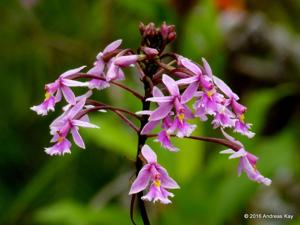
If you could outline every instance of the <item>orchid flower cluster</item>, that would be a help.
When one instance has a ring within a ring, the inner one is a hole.
[[[139,28],[142,38],[141,44],[137,51],[121,48],[122,40],[117,40],[108,45],[104,50],[97,55],[92,67],[84,72],[85,66],[69,70],[60,75],[54,82],[45,85],[45,98],[42,103],[30,109],[43,116],[55,110],[56,104],[64,100],[66,104],[63,108],[63,113],[51,123],[50,128],[52,146],[44,149],[46,153],[52,155],[63,155],[71,152],[71,143],[69,139],[69,133],[77,146],[84,149],[85,145],[78,128],[99,128],[90,122],[88,113],[104,110],[112,111],[131,128],[137,133],[138,141],[136,164],[136,178],[132,185],[129,193],[132,197],[133,203],[136,196],[140,203],[138,207],[143,207],[143,200],[157,202],[165,204],[171,203],[170,197],[175,195],[168,190],[180,188],[178,184],[170,177],[166,169],[158,164],[156,154],[146,143],[147,139],[153,138],[165,149],[171,152],[176,152],[180,149],[172,144],[172,137],[185,138],[218,143],[230,148],[220,153],[231,154],[229,158],[239,158],[238,174],[244,171],[251,180],[267,185],[271,185],[271,180],[263,176],[256,168],[257,157],[246,151],[243,145],[227,133],[224,129],[230,129],[251,139],[255,134],[250,130],[251,125],[245,121],[246,107],[238,102],[239,98],[224,81],[214,75],[208,62],[203,57],[201,65],[177,53],[164,52],[165,47],[176,38],[175,26],[164,23],[158,28],[151,22],[147,25],[141,24]],[[92,95],[100,92],[114,85],[134,95],[142,104],[142,110],[134,112],[91,99]],[[203,122],[209,121],[214,129],[219,129],[224,138],[219,138],[192,136],[196,128],[195,117]],[[122,83],[126,78],[124,71],[125,67],[135,67],[144,89],[143,95]],[[73,91],[75,87],[85,89],[85,94],[76,97]],[[148,220],[145,210],[141,210],[144,223]],[[158,129],[158,133],[152,132]]]

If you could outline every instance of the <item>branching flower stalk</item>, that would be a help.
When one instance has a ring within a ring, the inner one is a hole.
[[[68,105],[63,107],[63,113],[50,124],[51,143],[55,143],[51,147],[45,148],[45,152],[50,155],[63,155],[71,152],[71,143],[68,138],[69,133],[78,147],[85,149],[85,144],[79,132],[79,127],[94,128],[99,127],[89,122],[88,113],[106,110],[114,113],[137,134],[138,141],[136,159],[136,178],[132,184],[129,192],[131,196],[130,216],[132,223],[136,224],[134,220],[134,205],[137,203],[144,225],[150,225],[144,201],[157,202],[164,204],[171,203],[170,197],[175,195],[168,190],[180,188],[177,182],[170,177],[166,169],[159,164],[155,153],[146,143],[148,139],[153,139],[161,144],[162,148],[174,153],[180,150],[172,142],[172,138],[186,138],[220,144],[229,148],[220,153],[230,154],[229,158],[239,158],[238,174],[244,171],[250,180],[267,185],[271,185],[271,180],[261,175],[256,166],[257,157],[245,150],[244,145],[228,134],[224,129],[230,129],[249,138],[253,137],[254,133],[250,131],[251,124],[245,122],[246,107],[238,102],[239,98],[224,81],[214,75],[207,61],[203,57],[202,65],[176,53],[164,51],[165,47],[176,39],[175,26],[164,23],[158,28],[152,23],[145,25],[141,23],[139,29],[142,37],[140,46],[136,52],[131,49],[121,49],[122,40],[117,40],[108,45],[103,51],[98,54],[93,65],[86,73],[82,72],[85,66],[69,70],[59,76],[54,82],[45,85],[45,100],[39,105],[30,108],[44,117],[50,111],[54,111],[56,104],[64,99]],[[110,87],[111,84],[132,94],[141,103],[141,112],[132,112],[126,109],[93,100],[92,95]],[[213,129],[219,129],[224,138],[193,136],[196,125],[191,122],[195,117],[204,123],[210,119]],[[126,78],[122,69],[131,66],[135,67],[145,92],[141,94],[121,83]],[[75,96],[72,87],[78,87],[86,89],[85,95]],[[154,128],[158,128],[159,133],[153,133]],[[136,123],[140,123],[139,128]]]

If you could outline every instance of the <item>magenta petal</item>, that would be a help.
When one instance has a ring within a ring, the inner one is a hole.
[[[61,101],[62,99],[62,93],[60,89],[58,89],[55,96],[55,103],[57,103]]]
[[[230,159],[237,158],[246,157],[247,153],[242,147],[241,149],[240,149],[234,153],[228,158]]]
[[[50,128],[53,129],[61,127],[65,125],[66,123],[65,124],[65,120],[67,113],[68,112],[65,112],[63,113],[58,117],[50,124]]]
[[[191,83],[186,89],[183,93],[181,97],[181,103],[184,104],[186,103],[193,98],[198,88],[198,83],[194,82],[195,83]]]
[[[171,95],[176,96],[177,96],[181,93],[179,93],[179,89],[175,80],[174,80],[170,77],[169,76],[164,74],[162,78],[163,83],[164,83]]]
[[[102,90],[111,86],[110,85],[108,82],[98,79],[93,79],[89,81],[89,83],[88,87],[91,89],[95,88],[99,90]]]
[[[189,70],[195,74],[198,75],[202,74],[202,72],[200,68],[195,64],[189,60],[185,58],[182,58],[181,61],[182,65]]]
[[[238,176],[241,176],[241,174],[243,170],[243,167],[241,159],[238,165]]]
[[[66,86],[62,86],[61,89],[62,92],[65,98],[68,103],[73,105],[76,104],[76,99],[74,94],[72,90],[70,90],[72,89]]]
[[[192,111],[185,105],[183,105],[184,109],[184,115],[186,119],[193,119],[194,117],[194,115]]]
[[[82,110],[85,104],[86,100],[84,97],[83,99],[81,99],[78,103],[73,106],[67,114],[67,117],[70,118],[74,118],[77,114],[78,113]]]
[[[149,115],[153,112],[150,110],[145,110],[141,111],[135,112],[136,115]]]
[[[163,147],[173,152],[175,152],[179,151],[179,149],[172,145],[170,138],[168,135],[167,131],[165,130],[161,130],[163,131],[160,131],[156,140],[157,141],[163,146],[161,147]]]
[[[210,77],[212,77],[213,76],[211,68],[207,61],[203,58],[202,59],[203,63],[206,74],[207,75]]]
[[[221,128],[222,133],[226,139],[240,146],[242,147],[240,148],[244,148],[243,144],[242,143],[238,141],[227,133],[222,129]]]
[[[73,69],[67,71],[60,75],[60,77],[66,78],[67,77],[71,75],[75,74],[79,72],[84,68],[87,66],[83,66]]]
[[[102,60],[101,58],[100,60],[96,61],[95,66],[90,69],[87,73],[88,74],[90,74],[100,76],[103,72],[105,64]]]
[[[152,92],[153,97],[163,97],[164,95],[160,89],[158,87],[154,86]]]
[[[129,194],[135,194],[146,189],[146,188],[149,183],[151,176],[149,169],[149,165],[146,165],[140,170],[138,175],[134,182],[133,183],[130,190]]]
[[[246,156],[249,161],[252,165],[256,164],[256,163],[258,159],[259,158],[251,153],[247,152],[247,156]]]
[[[145,145],[143,146],[141,151],[143,156],[147,161],[149,163],[156,163],[157,161],[157,157],[155,153],[148,145]]]
[[[160,174],[160,178],[162,187],[169,189],[178,189],[180,188],[176,181],[171,178],[168,174],[167,170],[161,166],[159,165],[157,165],[156,168],[157,170]]]
[[[241,115],[245,113],[247,109],[246,107],[239,103],[234,99],[231,100],[231,105],[234,111],[237,115]]]
[[[39,115],[45,116],[46,114],[47,116],[48,111],[54,111],[55,101],[54,97],[52,95],[51,97],[43,102],[39,105],[31,107],[30,109],[34,111]]]
[[[190,84],[196,82],[199,80],[198,76],[192,76],[192,77],[181,79],[175,82],[179,85],[188,84]]]
[[[68,140],[64,138],[64,140],[61,140],[63,141],[57,143],[53,146],[49,148],[45,148],[45,152],[50,155],[64,155],[66,153],[71,153],[70,149],[71,145],[71,142]]]
[[[106,77],[107,81],[113,80],[118,78],[119,74],[119,72],[120,68],[117,66],[113,64],[115,63],[111,63],[111,65],[110,65],[106,74]]]
[[[168,204],[172,202],[167,198],[175,196],[171,193],[167,191],[162,187],[157,187],[153,184],[150,185],[149,191],[146,195],[142,197],[143,200],[152,201],[155,203],[157,201],[159,201],[164,204]]]
[[[153,201],[155,202],[155,198],[157,201],[157,196],[160,196],[161,195],[159,189],[159,188],[152,184],[151,185],[147,194],[142,197],[142,200]]]
[[[122,67],[126,67],[132,64],[135,64],[137,61],[139,57],[138,55],[128,55],[124,56],[121,56],[116,58],[114,62],[115,65]]]
[[[173,108],[173,104],[169,103],[163,103],[154,111],[153,111],[149,118],[149,121],[153,121],[162,119],[166,117],[172,109]]]
[[[226,96],[230,98],[234,98],[236,100],[240,99],[239,98],[231,89],[226,83],[219,78],[215,76],[213,76],[213,80],[216,85]]]
[[[74,141],[76,145],[80,147],[81,148],[85,149],[85,145],[83,140],[81,136],[78,131],[78,128],[77,127],[73,127],[71,130],[71,133]]]
[[[111,43],[107,46],[105,48],[103,51],[103,55],[104,54],[111,52],[115,50],[121,45],[122,41],[123,40],[119,39]]]
[[[86,99],[90,97],[93,93],[91,90],[88,90],[87,92],[81,95],[76,97],[76,100],[77,102],[83,99]]]
[[[157,125],[160,121],[158,120],[156,121],[149,121],[143,128],[141,132],[142,135],[147,134],[153,130]]]
[[[120,81],[125,80],[125,75],[122,69],[119,68],[117,72],[117,75],[116,80],[122,80]]]
[[[143,52],[148,56],[152,58],[159,54],[158,50],[157,50],[153,48],[146,47],[142,47]]]
[[[88,128],[99,128],[98,126],[88,122],[80,120],[72,120],[72,124],[75,126],[83,127]]]
[[[88,86],[88,82],[84,82],[76,81],[69,79],[62,79],[62,84],[69,87],[84,87]]]
[[[255,134],[256,133],[254,133],[250,131],[249,130],[251,126],[251,124],[246,123],[240,120],[236,120],[235,125],[235,129],[234,131],[244,135],[248,137],[249,138],[253,138]]]
[[[174,98],[173,96],[164,96],[160,97],[151,97],[146,99],[146,101],[150,101],[154,102],[161,103],[171,102]]]

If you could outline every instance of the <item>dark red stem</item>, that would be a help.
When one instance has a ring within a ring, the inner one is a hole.
[[[208,142],[220,144],[230,148],[236,151],[240,150],[243,147],[241,146],[236,144],[226,139],[210,137],[196,136],[188,136],[190,137],[185,137],[183,138],[190,139],[199,140]],[[150,134],[146,136],[150,138],[157,137],[157,134]],[[175,135],[171,135],[171,137],[178,137]]]
[[[86,78],[88,78],[102,80],[119,87],[129,92],[141,100],[143,100],[143,96],[139,94],[139,93],[132,89],[124,85],[114,81],[106,81],[106,79],[102,77],[97,76],[90,74],[82,73],[78,73],[74,75],[67,78],[73,79]]]
[[[83,110],[78,114],[77,114],[75,118],[80,118],[85,115],[89,113],[90,112],[97,111],[103,109],[111,110],[115,113],[128,125],[137,133],[139,133],[139,129],[125,116],[118,110],[117,109],[113,109],[109,106],[95,106],[95,107]]]

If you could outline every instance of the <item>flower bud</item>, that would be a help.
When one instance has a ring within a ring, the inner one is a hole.
[[[234,112],[239,115],[241,115],[245,113],[247,108],[241,104],[240,104],[234,99],[232,99],[231,104],[232,107]]]
[[[142,47],[142,51],[150,58],[153,58],[159,54],[159,53],[156,49],[147,47]]]
[[[164,21],[161,26],[160,30],[163,40],[166,40],[168,37],[169,30],[168,27]]]
[[[174,32],[176,31],[169,33],[168,37],[168,41],[171,42],[175,40],[176,38],[176,32]]]
[[[134,64],[138,61],[143,59],[146,57],[143,55],[127,55],[125,56],[121,56],[116,58],[114,62],[115,65],[121,67],[126,67],[132,64]]]

